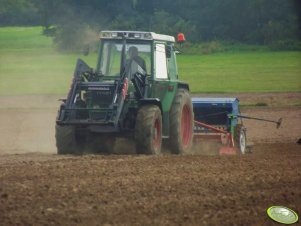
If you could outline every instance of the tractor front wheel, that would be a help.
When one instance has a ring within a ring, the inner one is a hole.
[[[170,113],[170,136],[169,140],[171,152],[175,154],[184,154],[188,153],[192,145],[193,133],[194,121],[194,117],[192,104],[190,96],[187,90],[183,89],[179,89],[176,95],[171,108]]]
[[[81,144],[82,144],[84,139],[78,134],[76,134],[76,130],[74,126],[62,126],[56,125],[55,130],[55,136],[56,140],[57,152],[59,154],[80,154],[82,153],[82,149]]]
[[[141,107],[138,112],[136,120],[135,132],[136,152],[139,154],[161,154],[162,138],[162,118],[161,111],[159,107],[155,105],[147,105]]]

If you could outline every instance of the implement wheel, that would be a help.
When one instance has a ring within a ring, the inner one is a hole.
[[[241,124],[237,124],[234,129],[234,138],[235,146],[238,150],[238,153],[241,154],[246,154],[247,150],[247,145],[246,147],[247,142],[246,135],[246,128]]]
[[[183,89],[179,89],[174,99],[170,112],[170,136],[169,140],[171,152],[175,154],[183,154],[188,153],[192,145],[193,136],[194,118],[193,109],[191,99],[189,94],[187,90]]]
[[[135,132],[136,152],[139,154],[161,154],[162,138],[162,118],[161,111],[159,107],[155,105],[147,105],[141,107],[138,112],[136,120]]]
[[[55,134],[57,150],[57,154],[81,154],[83,151],[84,138],[78,134],[77,135],[76,130],[74,126],[62,126],[56,125],[55,130]]]

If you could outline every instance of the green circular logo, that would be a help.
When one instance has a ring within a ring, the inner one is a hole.
[[[284,224],[292,224],[297,222],[298,221],[298,217],[297,213],[290,209],[286,207],[280,206],[273,206],[269,208],[268,207],[267,212],[268,216],[275,221]]]

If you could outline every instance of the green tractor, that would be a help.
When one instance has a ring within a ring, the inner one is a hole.
[[[102,31],[100,35],[100,49],[96,69],[92,69],[82,60],[78,59],[71,88],[66,99],[63,99],[58,114],[56,122],[56,142],[58,154],[79,154],[88,149],[94,152],[112,152],[117,138],[124,137],[135,140],[136,152],[140,154],[160,154],[162,149],[162,143],[166,144],[171,153],[178,154],[187,153],[191,147],[193,138],[194,120],[193,108],[189,92],[189,85],[178,80],[178,73],[176,59],[175,37],[150,32],[113,31]]]

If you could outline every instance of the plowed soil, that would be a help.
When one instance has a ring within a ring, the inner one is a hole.
[[[200,150],[192,155],[179,156],[173,155],[150,156],[124,155],[103,155],[61,156],[56,155],[54,136],[54,123],[58,102],[54,96],[32,97],[0,97],[0,225],[174,225],[279,225],[267,217],[266,209],[273,205],[283,205],[293,209],[301,216],[301,145],[296,143],[301,137],[301,108],[299,102],[300,93],[295,94],[279,94],[255,95],[240,94],[242,105],[256,105],[257,101],[266,103],[266,107],[242,107],[242,114],[254,117],[260,117],[277,120],[282,117],[284,122],[279,130],[272,124],[245,120],[244,123],[247,128],[248,142],[253,144],[252,153],[244,155],[228,156],[216,156],[206,155]],[[277,102],[270,100],[272,95]]]

